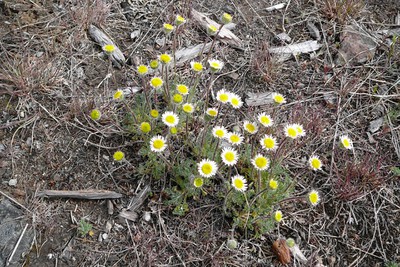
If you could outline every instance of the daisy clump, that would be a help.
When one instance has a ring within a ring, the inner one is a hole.
[[[216,162],[207,159],[203,159],[200,163],[197,164],[199,174],[204,177],[207,178],[214,176],[217,172],[218,167],[217,166]]]
[[[223,163],[229,166],[232,166],[236,164],[238,160],[238,154],[236,150],[232,148],[224,148],[221,154],[221,156]]]
[[[150,141],[150,147],[151,151],[158,153],[163,152],[166,148],[167,147],[166,140],[163,136],[158,135],[153,137],[152,137]]]
[[[236,175],[232,177],[232,185],[234,189],[241,192],[245,192],[247,189],[247,182],[245,178],[242,176],[240,175]]]

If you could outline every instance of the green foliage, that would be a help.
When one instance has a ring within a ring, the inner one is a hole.
[[[82,218],[79,222],[78,229],[78,234],[83,237],[90,233],[92,229],[93,225],[87,222],[83,219]]]
[[[385,263],[385,267],[400,267],[400,264],[396,262],[393,261]]]
[[[398,167],[391,167],[391,172],[395,175],[393,176],[400,177],[400,168]]]

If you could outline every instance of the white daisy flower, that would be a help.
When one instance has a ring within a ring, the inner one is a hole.
[[[207,115],[211,116],[212,117],[216,117],[218,114],[218,110],[215,108],[208,108],[206,111]]]
[[[309,162],[310,167],[314,170],[320,170],[322,167],[322,162],[319,158],[319,157],[314,155],[310,157]]]
[[[206,178],[208,178],[214,176],[217,172],[218,167],[217,166],[216,162],[207,159],[203,159],[200,163],[196,164],[198,165],[198,171],[200,175]]]
[[[231,132],[233,133],[228,133],[226,137],[230,144],[231,143],[233,145],[240,145],[243,141],[243,136],[239,133]]]
[[[215,59],[211,59],[209,60],[208,61],[208,62],[210,66],[212,72],[217,72],[221,70],[223,68],[224,64],[223,62]]]
[[[299,135],[298,131],[297,126],[296,124],[288,124],[290,125],[286,125],[284,129],[285,136],[286,136],[292,139],[295,139],[300,136]]]
[[[235,149],[231,148],[223,148],[221,155],[222,160],[226,165],[231,166],[235,165],[237,162],[239,157],[237,152]]]
[[[230,92],[223,89],[222,89],[218,91],[216,97],[217,101],[221,102],[222,103],[228,103],[230,101],[230,97],[231,93]]]
[[[340,138],[340,144],[343,148],[351,150],[352,148],[353,150],[353,143],[351,139],[346,135],[342,135]]]
[[[245,130],[246,131],[251,134],[255,134],[258,130],[258,128],[257,124],[250,122],[246,120],[245,122],[244,120],[243,126]]]
[[[165,124],[169,127],[175,127],[179,122],[179,117],[175,113],[170,111],[166,111],[162,116],[162,120],[164,124]]]
[[[235,93],[231,93],[230,96],[230,101],[229,101],[232,107],[236,109],[240,108],[241,106],[242,108],[243,102],[240,97],[236,94]]]
[[[162,136],[159,135],[152,137],[150,141],[150,147],[151,151],[156,152],[161,152],[165,150],[167,146],[166,143],[166,139]]]
[[[212,133],[214,137],[221,139],[227,137],[228,132],[225,127],[221,126],[216,126],[212,129]]]
[[[268,169],[270,164],[270,160],[266,157],[260,154],[257,154],[251,161],[251,162],[256,169],[262,171]]]
[[[273,119],[268,115],[264,112],[258,115],[258,120],[260,123],[261,124],[265,127],[269,127],[273,125]]]
[[[270,135],[265,135],[261,138],[260,142],[261,146],[266,150],[272,150],[272,151],[277,149],[278,145],[276,138]]]
[[[306,133],[302,125],[300,124],[294,124],[295,127],[299,136],[302,137],[306,135]]]
[[[193,104],[189,103],[185,103],[182,107],[183,111],[190,114],[194,112],[195,109],[194,108]]]
[[[241,175],[237,175],[232,177],[232,186],[237,190],[241,192],[243,192],[247,190],[247,183],[246,179],[242,176]]]
[[[282,94],[277,93],[273,93],[272,92],[271,97],[276,104],[282,104],[286,103],[286,99],[285,98]]]

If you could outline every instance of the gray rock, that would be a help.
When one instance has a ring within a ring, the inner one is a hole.
[[[349,64],[353,65],[356,64],[360,64],[372,59],[374,56],[377,44],[372,36],[367,32],[360,29],[353,25],[346,25],[343,30],[341,37],[341,46],[339,50],[339,54],[336,63],[340,65]]]
[[[33,240],[34,234],[32,229],[29,225],[23,235],[22,234],[27,222],[22,211],[14,206],[8,199],[4,199],[0,201],[0,267],[5,267],[12,254],[15,247],[17,248],[8,266],[22,266],[24,257],[30,250]],[[21,238],[20,242],[17,241]]]

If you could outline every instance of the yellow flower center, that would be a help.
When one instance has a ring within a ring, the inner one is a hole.
[[[192,112],[193,110],[191,105],[184,105],[183,108],[184,111],[188,113]]]
[[[259,157],[255,159],[255,163],[258,168],[265,168],[267,166],[268,162],[268,160],[264,157]]]
[[[171,124],[175,123],[175,117],[172,115],[168,115],[170,116],[166,116],[165,120],[167,120],[165,121]]]
[[[256,129],[255,125],[249,123],[249,124],[246,125],[246,128],[248,132],[252,133],[256,131]]]
[[[195,178],[194,181],[194,186],[198,188],[202,186],[204,182],[204,180],[202,178],[198,177],[199,178]]]
[[[278,182],[276,180],[272,179],[269,181],[269,187],[274,190],[277,189],[278,185]]]
[[[115,92],[113,96],[114,99],[119,99],[123,98],[123,91],[119,90]]]
[[[225,159],[229,162],[231,162],[235,160],[235,154],[233,152],[229,151],[225,153]]]
[[[269,123],[271,122],[269,118],[265,116],[261,117],[261,123],[265,125],[271,124]]]
[[[114,52],[116,48],[115,47],[115,46],[111,44],[108,44],[104,46],[103,49],[106,53],[110,53]]]
[[[162,79],[157,77],[156,77],[152,79],[151,78],[151,83],[153,87],[160,87],[163,83]]]
[[[275,147],[275,141],[271,138],[265,138],[263,142],[265,147],[269,149],[271,149]]]
[[[221,102],[227,102],[229,100],[229,96],[226,94],[221,94],[219,98]]]
[[[124,153],[121,151],[116,151],[113,156],[114,160],[119,161],[121,161],[124,157]]]
[[[215,131],[215,134],[220,138],[224,137],[225,132],[221,129],[219,129]]]
[[[163,148],[163,147],[165,144],[163,140],[158,139],[153,142],[153,146],[155,149],[159,149]]]
[[[316,204],[319,200],[319,198],[318,193],[314,192],[311,192],[309,196],[309,199],[312,204]]]
[[[178,92],[182,94],[186,94],[188,93],[188,89],[187,86],[183,85],[181,85],[177,86],[177,88]]]
[[[150,114],[153,118],[157,118],[159,114],[159,112],[158,111],[153,109],[154,110],[151,110]]]
[[[209,115],[214,117],[217,116],[217,111],[215,110],[208,110],[208,113]]]
[[[145,74],[149,71],[148,70],[147,66],[144,65],[140,65],[138,68],[138,73],[141,74]]]
[[[173,97],[173,101],[176,103],[180,103],[184,100],[183,99],[182,95],[178,94],[175,94]]]
[[[242,189],[244,186],[244,182],[240,179],[235,179],[234,182],[234,186],[238,189]]]
[[[203,65],[201,63],[197,62],[196,61],[193,65],[193,69],[198,72],[202,71],[203,69]]]
[[[239,104],[239,100],[236,98],[232,98],[231,100],[231,104],[234,106],[238,106]]]
[[[280,222],[282,219],[282,213],[280,211],[276,211],[278,212],[275,212],[275,216],[274,217],[277,222]]]
[[[298,137],[297,136],[298,132],[297,131],[295,128],[288,128],[287,131],[288,136],[292,138]]]
[[[150,124],[148,122],[144,122],[142,123],[141,124],[141,131],[145,133],[146,133],[150,132],[151,128]]]
[[[280,95],[276,95],[274,98],[274,101],[279,104],[283,103],[285,99],[284,98],[284,97]]]
[[[160,55],[160,60],[164,63],[169,63],[171,61],[171,57],[167,54],[164,54]]]
[[[202,172],[206,175],[210,175],[208,174],[212,173],[212,171],[213,169],[211,164],[207,163],[205,163],[201,168]]]
[[[311,160],[311,164],[313,168],[318,169],[321,167],[321,161],[319,159],[315,158]]]
[[[232,143],[236,143],[240,142],[240,137],[238,135],[234,135],[234,134],[230,136],[230,140]]]
[[[150,66],[152,69],[156,69],[157,68],[159,64],[157,60],[153,60],[150,62]]]
[[[350,143],[348,139],[343,139],[342,142],[343,146],[346,148],[350,146]]]

